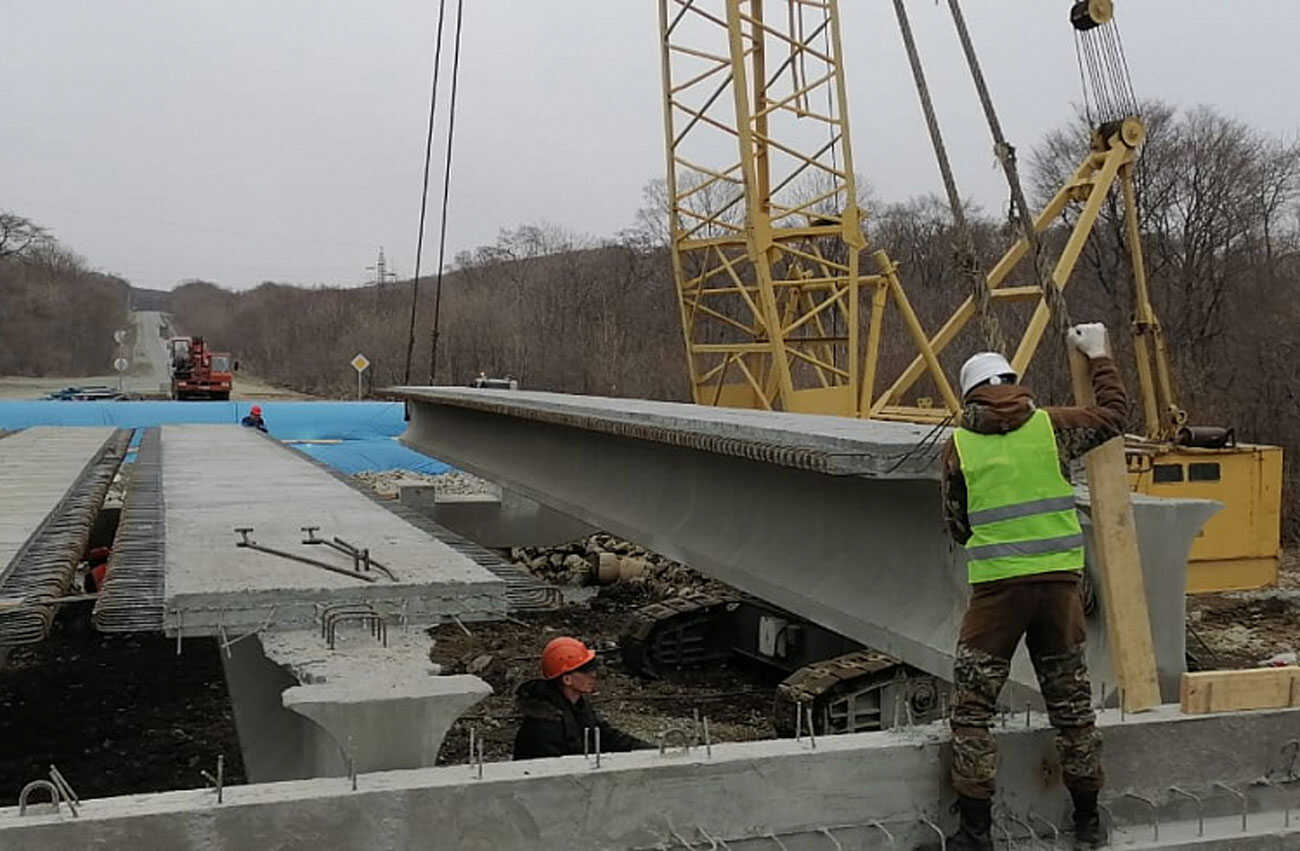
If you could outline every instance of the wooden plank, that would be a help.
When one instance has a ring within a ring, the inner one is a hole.
[[[1227,670],[1187,673],[1182,675],[1180,700],[1182,713],[1191,714],[1300,706],[1300,667],[1289,666],[1235,670]]]
[[[1095,547],[1092,554],[1099,573],[1110,655],[1126,712],[1138,712],[1154,708],[1161,703],[1149,613],[1128,483],[1123,436],[1118,436],[1088,453],[1085,458],[1091,505],[1091,517]],[[1087,358],[1071,348],[1069,353],[1071,373],[1076,404],[1087,407],[1095,404]]]

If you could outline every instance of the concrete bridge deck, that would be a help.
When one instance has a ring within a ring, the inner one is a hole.
[[[536,392],[410,387],[389,391],[409,400],[413,418],[402,441],[587,523],[640,544],[933,674],[950,679],[956,630],[967,594],[963,553],[942,530],[937,482],[943,430],[907,424]],[[1185,668],[1185,574],[1188,549],[1216,502],[1133,498],[1164,699],[1176,700],[1178,679]],[[1100,617],[1104,599],[1089,628],[1089,662],[1098,686],[1115,683]],[[1037,686],[1023,649],[1013,667],[1012,700],[1033,699]],[[1086,525],[1087,492],[1079,490],[1079,503]]]
[[[499,619],[507,610],[505,582],[448,545],[378,505],[305,458],[250,429],[235,426],[177,425],[162,428],[162,481],[165,510],[166,573],[164,626],[168,634],[203,635],[258,629],[309,629],[317,627],[322,607],[366,603],[392,619],[407,624],[436,624],[451,619]],[[376,581],[369,582],[235,544],[241,539],[234,529],[252,527],[251,539],[265,546],[348,570],[355,568],[352,558],[324,545],[303,546],[304,526],[320,527],[316,535],[370,549],[371,556],[394,574],[394,580],[377,570],[369,571]]]

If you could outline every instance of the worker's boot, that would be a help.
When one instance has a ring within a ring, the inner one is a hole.
[[[1074,808],[1073,818],[1076,849],[1093,849],[1102,848],[1106,843],[1107,838],[1098,805],[1098,791],[1071,791]]]
[[[958,796],[956,807],[959,814],[959,827],[954,833],[946,837],[945,845],[941,846],[948,851],[993,851],[994,847],[991,836],[992,817],[991,810],[992,804],[991,800]],[[928,845],[922,845],[920,851],[939,851],[940,845],[937,841]]]

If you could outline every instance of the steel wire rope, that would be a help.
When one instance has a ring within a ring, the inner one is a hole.
[[[439,0],[439,12],[436,31],[429,113],[427,127],[421,201],[412,287],[409,334],[405,362],[403,385],[410,385],[415,335],[423,241],[425,228],[433,135],[441,60],[445,14],[446,0]]]
[[[944,143],[918,51],[903,0],[893,0],[902,37],[947,196],[955,229],[954,254],[961,273],[967,279],[974,302],[985,344],[989,349],[1005,352],[1006,342],[991,306],[991,299],[985,275],[978,262],[974,243]]]
[[[1041,247],[1019,176],[1015,150],[1006,140],[985,80],[958,0],[947,0],[967,63],[995,144],[994,151],[1003,168],[1022,233],[1030,249],[1036,280],[1048,305],[1050,318],[1062,339],[1071,324],[1067,305],[1062,292],[1045,267]]]
[[[453,146],[461,49],[464,0],[457,0],[457,16],[455,32],[452,75],[442,201],[437,275],[435,284],[432,338],[429,373],[429,384],[433,385],[435,381],[442,287],[444,273],[448,202],[453,158]]]

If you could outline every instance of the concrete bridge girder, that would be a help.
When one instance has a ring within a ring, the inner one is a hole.
[[[404,388],[413,414],[404,442],[595,526],[681,561],[734,586],[938,676],[950,679],[956,632],[968,593],[962,552],[941,529],[936,434],[930,448],[905,457],[927,431],[914,426],[629,400],[447,388]],[[1133,498],[1164,699],[1176,699],[1179,677],[1185,669],[1185,564],[1191,541],[1218,504],[1206,501]],[[1089,622],[1089,661],[1097,687],[1115,683],[1099,612]],[[1011,701],[1035,700],[1037,687],[1023,647],[1013,665]],[[1080,503],[1086,514],[1087,491],[1080,491]]]

